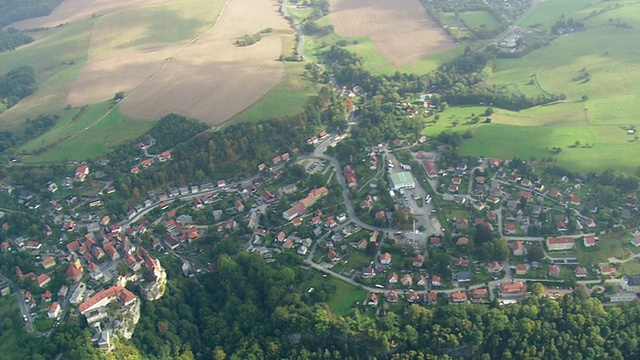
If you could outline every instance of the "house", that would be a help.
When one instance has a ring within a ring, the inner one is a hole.
[[[65,275],[75,283],[79,282],[82,277],[83,271],[83,269],[79,262],[75,262],[77,263],[72,263],[68,268]]]
[[[590,228],[595,228],[596,226],[596,222],[591,218],[587,218],[585,221],[587,227]]]
[[[349,165],[348,165],[344,167],[344,175],[349,189],[353,189],[357,187],[358,183],[357,182],[357,178],[355,172],[355,170]]]
[[[437,275],[433,275],[431,279],[432,286],[440,286],[442,285],[441,281],[441,277]]]
[[[459,237],[456,242],[456,246],[465,246],[469,245],[469,238],[465,237]]]
[[[86,179],[86,177],[89,173],[89,168],[87,165],[83,165],[76,168],[74,176],[74,181],[77,182],[84,182]]]
[[[452,185],[454,184],[450,185],[449,184],[448,191],[451,193],[455,193],[457,192],[459,188],[458,185]]]
[[[470,282],[471,280],[471,273],[467,271],[463,271],[465,272],[458,272],[455,276],[455,278],[458,283],[465,282]]]
[[[438,293],[436,292],[429,292],[426,296],[427,303],[430,305],[434,305],[437,304],[438,297]]]
[[[381,211],[376,212],[375,217],[376,220],[385,221],[386,219],[386,215],[384,211],[383,210],[379,210]]]
[[[575,206],[579,206],[581,203],[581,198],[578,197],[572,194],[569,195],[570,200],[570,204]]]
[[[366,301],[366,305],[369,306],[377,306],[378,304],[378,295],[375,293],[370,293],[370,294]]]
[[[146,159],[141,162],[141,164],[142,168],[146,168],[152,165],[153,163],[153,159]]]
[[[499,284],[499,297],[512,297],[521,296],[526,294],[526,287],[524,283],[520,281],[513,282],[507,282]]]
[[[51,281],[50,277],[46,274],[41,274],[36,278],[36,282],[40,288],[44,287]]]
[[[237,212],[244,212],[245,208],[244,204],[240,200],[236,199],[234,202],[234,207]]]
[[[622,280],[620,285],[623,290],[637,293],[640,292],[640,276],[638,275],[633,275],[635,276],[626,277],[628,276],[623,276]]]
[[[387,302],[392,303],[396,303],[398,300],[398,295],[396,291],[392,290],[385,295]]]
[[[390,284],[396,284],[398,282],[399,278],[399,276],[395,272],[389,277],[388,282]]]
[[[462,257],[460,257],[455,259],[454,260],[454,265],[457,266],[468,266],[470,265],[470,261],[466,258]]]
[[[462,303],[467,301],[468,300],[466,292],[462,291],[457,291],[451,294],[451,302],[456,303]]]
[[[46,290],[43,294],[41,298],[42,298],[42,300],[46,302],[50,302],[51,300],[52,295],[50,291],[48,290]]]
[[[380,263],[384,265],[387,265],[391,263],[391,261],[392,257],[390,253],[387,252],[383,254],[380,254],[379,259]]]
[[[481,300],[488,299],[489,295],[489,293],[487,289],[485,288],[478,288],[471,291],[471,295],[472,299],[476,299]]]
[[[406,296],[407,301],[410,303],[416,303],[418,302],[420,298],[418,293],[416,291],[410,290],[409,290]]]
[[[41,247],[41,243],[34,241],[29,240],[29,241],[26,242],[26,244],[25,248],[28,250],[39,250]]]
[[[474,209],[477,211],[482,211],[486,208],[486,204],[484,202],[480,201],[475,201],[473,204]]]
[[[469,221],[466,219],[457,219],[455,223],[455,228],[459,231],[464,231],[468,229],[469,225]]]
[[[553,277],[558,277],[560,274],[560,267],[555,265],[551,265],[548,269],[548,276]]]
[[[441,240],[439,237],[432,237],[431,236],[430,241],[431,246],[438,247],[440,247],[442,245]]]
[[[511,235],[515,234],[516,232],[516,225],[514,224],[505,224],[505,233]]]
[[[586,247],[591,247],[595,246],[598,239],[597,237],[592,236],[588,236],[583,239],[584,245]]]
[[[371,278],[375,276],[375,272],[373,268],[371,267],[364,267],[362,270],[362,277],[365,278]]]
[[[332,249],[330,249],[327,255],[330,260],[334,263],[340,261],[340,256]]]
[[[10,245],[7,241],[3,241],[0,245],[0,251],[5,252],[9,251],[11,249]]]
[[[546,243],[548,250],[552,251],[563,250],[569,250],[574,249],[575,245],[574,239],[570,237],[551,237],[546,239]]]
[[[127,289],[119,285],[115,285],[105,290],[99,291],[86,301],[79,305],[78,310],[83,315],[89,314],[93,311],[106,306],[113,301],[117,300],[124,306],[128,306],[132,304],[136,301],[135,295]]]
[[[427,279],[424,275],[420,275],[419,279],[417,283],[418,286],[426,286],[427,284]]]
[[[53,302],[49,308],[47,314],[47,315],[49,319],[55,319],[59,316],[61,309],[61,308],[58,302]]]
[[[368,244],[367,240],[366,239],[362,239],[358,241],[356,245],[359,250],[365,250],[367,248]]]
[[[411,275],[410,274],[406,274],[401,280],[402,285],[406,287],[411,287],[413,284],[413,279]]]
[[[513,256],[523,256],[525,251],[525,248],[522,242],[520,241],[516,241],[512,243]]]
[[[158,155],[157,157],[159,161],[163,162],[171,159],[171,151],[167,150],[169,151],[165,151]]]
[[[516,267],[516,275],[526,275],[528,271],[528,265],[526,264],[517,264]]]
[[[600,267],[600,272],[602,276],[615,276],[617,269],[608,265],[604,265]]]
[[[586,268],[578,266],[579,267],[576,267],[574,271],[574,275],[577,277],[585,277],[587,276],[587,272]]]
[[[55,266],[56,264],[55,258],[53,256],[49,256],[42,260],[42,265],[44,268],[45,269],[49,269]]]
[[[462,183],[462,179],[458,177],[453,177],[452,180],[452,184],[456,185],[460,185]]]
[[[421,254],[415,254],[413,257],[412,261],[412,265],[416,267],[421,267],[424,261],[424,256]]]
[[[293,246],[293,241],[289,238],[287,238],[283,243],[283,249],[291,249]],[[338,260],[339,260],[339,255],[338,258],[337,256]],[[334,261],[333,258],[332,261]]]
[[[487,271],[490,273],[498,273],[503,270],[503,267],[498,261],[490,263],[486,266]]]
[[[431,179],[436,178],[438,174],[438,171],[434,164],[431,160],[424,160],[423,159],[422,164],[426,172],[428,177]]]

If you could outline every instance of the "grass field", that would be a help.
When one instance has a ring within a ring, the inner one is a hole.
[[[134,139],[143,134],[153,126],[154,122],[136,119],[122,115],[117,108],[111,108],[111,101],[91,105],[83,112],[78,108],[68,111],[50,131],[26,144],[20,149],[28,154],[42,148],[50,149],[39,154],[24,157],[23,161],[27,163],[42,163],[59,162],[67,159],[72,160],[82,160],[104,154],[125,140]],[[74,120],[76,113],[81,115]],[[108,111],[110,112],[103,118]]]
[[[526,159],[533,157],[540,159],[552,156],[562,165],[576,171],[601,171],[608,168],[614,168],[634,174],[640,165],[640,159],[635,155],[640,149],[640,144],[624,130],[629,127],[640,127],[640,68],[640,48],[628,44],[640,43],[640,33],[631,29],[610,26],[609,17],[619,17],[633,26],[640,26],[640,4],[622,1],[623,8],[592,17],[585,21],[587,30],[557,38],[548,45],[518,59],[497,59],[488,86],[497,85],[509,88],[512,92],[535,96],[545,93],[566,94],[567,100],[559,103],[536,107],[516,112],[499,110],[494,114],[490,125],[451,127],[450,114],[469,112],[469,108],[451,109],[441,115],[441,121],[427,129],[427,134],[434,134],[440,129],[450,129],[456,131],[475,130],[475,138],[464,143],[461,149],[464,154],[495,156],[507,158],[517,156]],[[539,4],[524,23],[541,23],[544,16],[555,16],[548,6],[557,4],[560,8],[553,8],[554,13],[582,19],[594,10],[602,8],[603,4],[588,6],[586,1],[569,2],[549,0]],[[554,147],[562,148],[561,154],[555,155],[548,150]],[[584,72],[588,73],[588,80],[577,78]],[[568,148],[578,140],[582,146]],[[580,101],[584,95],[588,101]]]
[[[327,281],[331,282],[332,284],[336,286],[336,293],[327,303],[331,311],[339,315],[346,316],[354,307],[355,303],[364,301],[368,294],[367,291],[337,279],[333,277],[329,277]]]
[[[563,0],[546,0],[538,3],[535,9],[519,24],[522,26],[533,26],[538,25],[543,28],[549,28],[563,15],[570,17],[571,14],[595,2],[591,0],[573,0],[569,1]]]
[[[496,28],[500,25],[493,15],[485,11],[471,11],[467,12],[463,12],[459,15],[469,27],[474,28],[478,28],[482,25],[485,25],[487,29],[491,31]]]

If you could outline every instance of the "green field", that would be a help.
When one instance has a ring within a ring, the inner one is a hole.
[[[467,12],[463,12],[459,15],[469,27],[473,29],[485,25],[488,30],[492,30],[500,26],[500,23],[496,20],[494,16],[489,13],[485,11],[471,11]]]
[[[520,23],[520,26],[534,26],[538,25],[544,28],[549,28],[563,15],[570,17],[571,14],[595,2],[591,0],[573,0],[569,1],[565,0],[546,0],[538,2],[535,9]]]
[[[143,120],[138,120],[122,115],[117,108],[112,108],[110,101],[91,105],[83,112],[78,108],[68,111],[50,131],[24,145],[20,150],[28,154],[36,151],[37,155],[30,155],[23,158],[26,163],[42,163],[57,162],[65,160],[82,160],[104,154],[124,141],[139,137],[152,127],[155,122]],[[75,120],[73,116],[79,114]],[[43,151],[38,149],[47,149]]]
[[[336,314],[343,316],[347,315],[354,307],[355,303],[364,301],[368,295],[367,291],[332,277],[327,280],[336,286],[336,293],[327,303],[331,311]]]

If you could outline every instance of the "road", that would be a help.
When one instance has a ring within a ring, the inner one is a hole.
[[[479,51],[480,52],[484,51],[489,45],[497,45],[499,41],[505,37],[511,32],[515,30],[518,26],[518,25],[524,18],[530,14],[530,13],[536,6],[540,0],[532,0],[531,6],[517,19],[506,29],[495,37],[490,43],[482,47]]]
[[[41,332],[35,331],[32,324],[33,320],[28,309],[26,304],[24,300],[24,294],[20,288],[11,280],[2,274],[0,272],[0,279],[4,282],[9,285],[13,292],[16,297],[19,308],[23,316],[26,316],[27,320],[25,323],[28,332],[37,336],[47,336],[49,333],[49,331],[45,332]]]

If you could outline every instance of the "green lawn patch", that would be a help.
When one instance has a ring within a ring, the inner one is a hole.
[[[468,11],[460,14],[460,16],[467,25],[473,29],[478,28],[483,25],[490,31],[491,31],[500,26],[500,24],[493,15],[486,11]]]
[[[355,305],[356,302],[361,302],[365,300],[368,294],[366,290],[352,285],[332,277],[328,281],[336,286],[336,293],[327,303],[331,311],[339,315],[344,316],[348,314]]]

